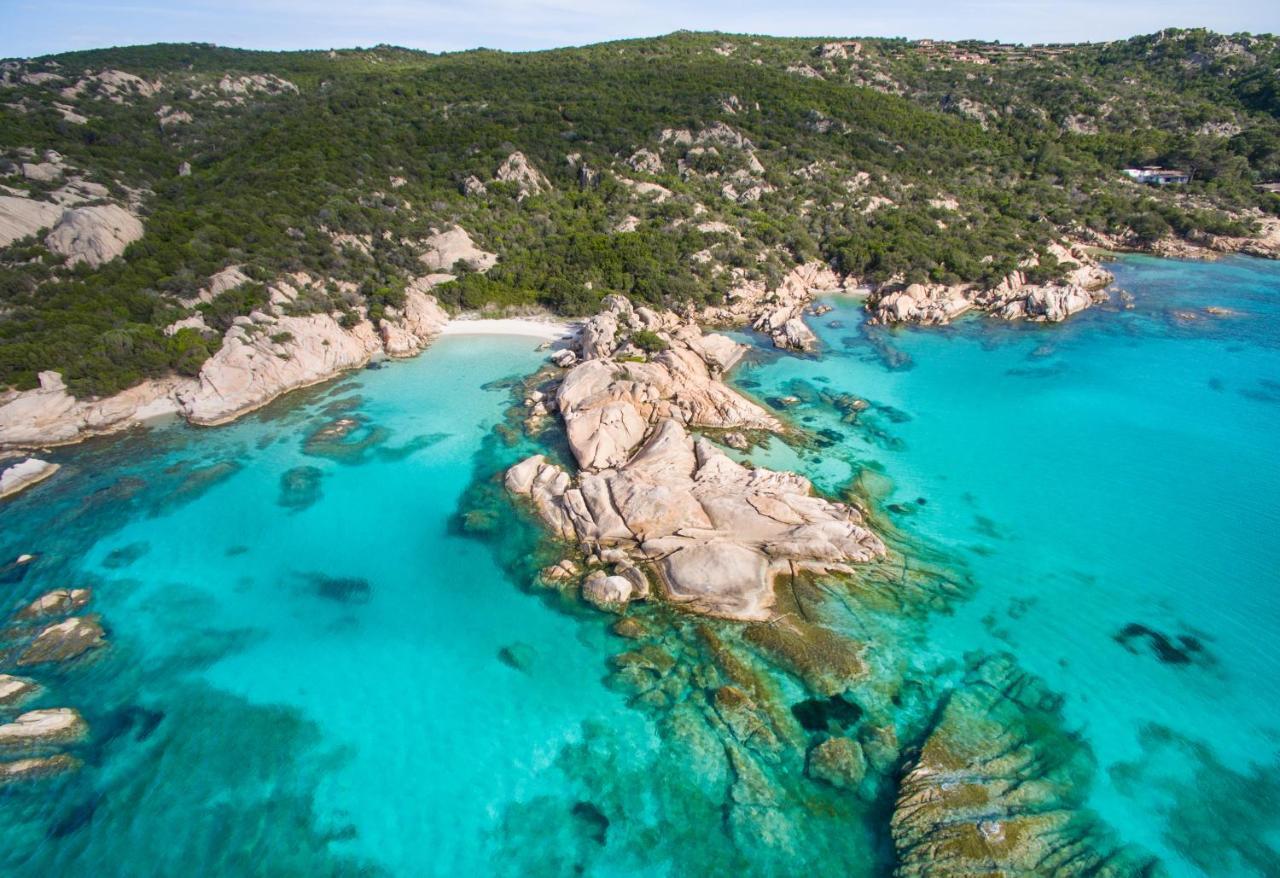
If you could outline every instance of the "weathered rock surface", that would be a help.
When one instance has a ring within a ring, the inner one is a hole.
[[[449,320],[448,314],[441,308],[435,298],[426,294],[416,287],[410,287],[406,292],[405,304],[402,309],[387,309],[386,316],[379,322],[379,330],[385,351],[388,356],[400,358],[416,355],[440,333]]]
[[[221,349],[202,366],[197,385],[179,394],[183,409],[192,424],[211,425],[225,423],[249,411],[261,407],[287,391],[323,381],[344,370],[362,367],[383,345],[372,325],[365,320],[346,330],[329,313],[302,316],[271,317],[263,314],[260,321],[242,317],[226,334]]]
[[[37,389],[0,396],[0,446],[18,446],[55,445],[78,441],[87,437],[111,432],[180,411],[176,396],[181,390],[195,386],[192,379],[176,378],[147,381],[106,399],[76,400],[66,389],[59,374],[55,372],[43,372],[39,375],[41,386]]]
[[[13,496],[54,475],[59,470],[59,465],[51,463],[35,458],[31,458],[10,466],[0,471],[0,499]]]
[[[611,338],[607,342],[599,326],[588,320],[583,333],[584,362],[574,367],[561,383],[556,399],[572,448],[581,468],[592,470],[621,465],[641,443],[650,427],[665,418],[690,426],[779,430],[781,424],[765,410],[729,388],[717,376],[741,356],[742,348],[723,336],[707,337],[696,331],[671,337],[670,347],[647,362],[625,362],[599,355],[615,346]]]
[[[904,878],[932,876],[1138,876],[1155,874],[1153,862],[1130,850],[1114,846],[1083,804],[1093,760],[1082,742],[1063,731],[1059,702],[1038,680],[1018,670],[1010,657],[996,656],[973,665],[963,687],[950,695],[931,734],[901,781],[891,829],[900,864],[895,874]]]
[[[17,664],[23,666],[65,661],[75,658],[90,650],[105,644],[104,631],[96,619],[91,617],[72,617],[61,622],[52,624],[43,629],[19,656]]]
[[[449,272],[453,270],[456,263],[462,261],[471,271],[484,272],[491,268],[497,261],[497,255],[485,251],[476,246],[468,233],[460,227],[455,225],[442,231],[435,232],[423,241],[424,250],[420,257],[421,261],[429,268],[436,271]]]
[[[14,707],[38,693],[39,687],[34,681],[24,678],[0,673],[0,707],[10,708]]]
[[[30,711],[21,715],[14,721],[0,726],[0,747],[25,748],[76,740],[84,735],[88,727],[78,711],[68,708],[54,708]]]
[[[17,621],[32,621],[67,615],[80,609],[87,605],[93,595],[91,589],[58,589],[47,593],[38,598],[14,616]]]
[[[63,208],[59,205],[49,202],[35,200],[30,198],[8,195],[0,195],[0,247],[7,246],[15,241],[37,233],[56,224],[63,215]]]
[[[506,485],[513,494],[529,497],[543,519],[559,536],[587,547],[614,546],[623,548],[631,560],[652,570],[663,584],[666,598],[698,612],[738,619],[769,619],[773,603],[772,585],[775,574],[800,569],[846,569],[849,562],[868,561],[884,553],[883,545],[864,525],[856,509],[813,496],[810,482],[797,475],[743,467],[706,440],[692,438],[676,419],[661,419],[642,448],[626,463],[597,472],[583,471],[575,483],[568,473],[537,455],[508,470]]]
[[[67,210],[45,239],[45,245],[53,252],[66,257],[69,265],[84,262],[93,267],[97,267],[121,255],[129,244],[141,238],[144,230],[140,219],[119,205],[106,204],[80,207]]]
[[[612,612],[622,612],[633,598],[634,586],[628,578],[618,575],[607,575],[602,571],[597,570],[587,577],[582,584],[582,595],[589,602],[600,609]]]
[[[505,483],[510,493],[529,498],[544,521],[560,537],[580,544],[587,555],[607,546],[602,555],[618,553],[636,575],[631,586],[647,588],[647,569],[663,586],[664,596],[697,612],[757,621],[772,617],[774,576],[799,570],[847,570],[850,562],[868,561],[885,553],[883,543],[864,527],[858,510],[814,496],[810,482],[798,475],[746,467],[733,461],[710,441],[689,435],[687,427],[781,431],[782,425],[771,414],[725,385],[720,376],[740,359],[744,348],[725,336],[705,335],[695,326],[613,296],[605,299],[603,311],[585,323],[581,341],[584,361],[570,369],[557,390],[557,402],[580,473],[576,479],[538,454],[509,469]],[[627,339],[640,329],[654,334],[667,348],[640,363],[618,357],[639,352]],[[617,607],[626,589],[603,575],[593,576],[591,590],[599,601]]]

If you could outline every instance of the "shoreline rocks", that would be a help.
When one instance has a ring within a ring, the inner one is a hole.
[[[40,372],[38,389],[0,394],[0,447],[33,448],[76,443],[90,437],[118,432],[162,417],[178,415],[202,427],[223,424],[262,407],[286,393],[331,379],[347,370],[360,368],[379,355],[401,358],[416,355],[441,333],[449,318],[423,282],[409,286],[402,309],[389,308],[376,327],[364,316],[352,326],[343,326],[333,314],[285,315],[282,308],[300,296],[298,288],[283,279],[270,287],[274,306],[238,319],[226,334],[221,349],[202,366],[199,378],[150,379],[108,398],[80,400],[71,395],[58,372]],[[227,270],[212,278],[213,289],[248,280],[237,271]],[[290,278],[300,286],[312,280],[304,275]]]
[[[943,285],[939,284],[882,285],[869,294],[866,305],[871,325],[917,324],[922,325],[944,325],[973,309],[1001,319],[1043,322],[1059,322],[1108,298],[1101,290],[1115,279],[1078,245],[1066,246],[1054,243],[1047,249],[1058,262],[1077,265],[1060,281],[1042,284],[1032,284],[1023,270],[1014,271],[993,288],[982,289],[972,284]]]

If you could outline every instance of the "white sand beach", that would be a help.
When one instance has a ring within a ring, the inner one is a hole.
[[[575,322],[528,318],[472,319],[464,317],[448,321],[441,331],[441,336],[460,335],[510,335],[534,337],[552,341],[575,337],[580,332],[580,324]]]

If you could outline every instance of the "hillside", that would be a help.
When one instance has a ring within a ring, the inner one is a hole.
[[[41,370],[58,370],[76,396],[111,394],[150,377],[196,375],[237,319],[267,305],[270,284],[289,274],[299,294],[276,304],[289,314],[334,313],[347,326],[404,307],[406,288],[429,289],[448,308],[546,309],[565,314],[591,313],[611,291],[653,304],[715,306],[743,282],[775,286],[795,265],[817,259],[869,284],[966,283],[992,288],[1017,268],[1047,279],[1068,271],[1049,246],[1058,239],[1161,252],[1192,245],[1270,252],[1247,239],[1274,228],[1280,197],[1258,186],[1280,178],[1280,51],[1273,37],[1171,31],[1108,45],[1025,47],[686,34],[527,54],[478,51],[437,55],[386,47],[329,52],[255,53],[200,45],[161,45],[82,52],[2,63],[0,88],[0,388],[31,389]],[[1163,165],[1195,172],[1186,186],[1142,187],[1121,172],[1133,165]]]

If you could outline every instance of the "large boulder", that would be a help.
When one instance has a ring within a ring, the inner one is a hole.
[[[618,575],[607,575],[602,571],[594,571],[582,583],[582,594],[587,601],[598,608],[610,612],[620,612],[626,608],[633,596],[633,584],[628,578]]]
[[[0,499],[12,496],[54,475],[59,470],[59,465],[34,458],[29,458],[19,463],[14,464],[0,471]]]
[[[80,609],[88,604],[92,596],[91,590],[86,588],[79,589],[58,589],[42,595],[16,614],[15,620],[25,622],[34,621],[67,615]]]
[[[144,230],[140,219],[119,205],[105,204],[80,207],[67,210],[45,239],[45,245],[52,251],[67,258],[68,264],[73,265],[83,261],[92,267],[97,267],[121,255],[129,244],[141,238]]]

